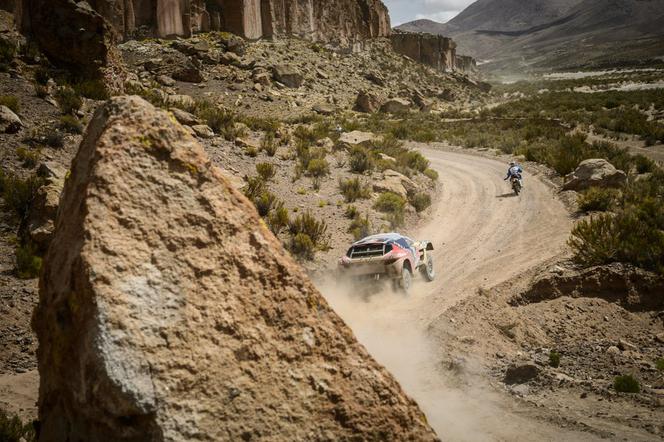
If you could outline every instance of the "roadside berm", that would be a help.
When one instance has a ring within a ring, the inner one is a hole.
[[[250,202],[232,187],[195,139],[171,117],[136,96],[113,99],[96,111],[67,177],[51,243],[40,279],[40,301],[32,322],[39,339],[38,357],[40,376],[39,412],[41,440],[134,440],[437,440],[421,411],[383,367],[373,360],[263,223]]]

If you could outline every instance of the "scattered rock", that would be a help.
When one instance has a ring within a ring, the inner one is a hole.
[[[373,190],[377,192],[392,192],[400,195],[404,198],[407,198],[408,193],[417,190],[417,186],[411,179],[400,173],[390,169],[388,169],[383,172],[383,179],[379,181],[374,181],[373,186]]]
[[[6,133],[12,134],[16,133],[22,129],[23,124],[19,117],[11,110],[7,107],[3,105],[0,105],[0,131]]]
[[[563,190],[572,190],[579,191],[587,189],[594,186],[604,188],[615,187],[619,187],[625,183],[627,177],[625,172],[617,169],[605,159],[589,159],[581,162],[575,171],[565,177],[566,182],[563,186]]]
[[[42,251],[46,251],[52,238],[55,226],[54,224],[67,172],[65,168],[54,162],[47,162],[40,164],[36,173],[44,180],[44,184],[39,189],[35,197],[31,203],[28,214],[25,232],[33,243]]]
[[[536,365],[532,364],[525,364],[521,365],[513,365],[508,368],[505,374],[504,383],[508,385],[521,384],[526,383],[538,377],[540,370]]]
[[[169,110],[174,116],[178,122],[185,125],[192,126],[200,124],[200,120],[197,117],[190,113],[180,109],[176,107],[174,107]]]
[[[637,351],[638,347],[634,345],[623,339],[619,339],[618,346],[619,349],[623,351]]]
[[[200,69],[199,69],[192,64],[188,63],[181,67],[180,67],[173,72],[172,77],[176,80],[192,83],[201,83],[204,79],[203,75]]]
[[[298,88],[302,86],[304,79],[303,75],[292,66],[288,65],[275,65],[272,69],[273,76],[275,80],[291,88]]]
[[[371,93],[364,91],[360,91],[356,99],[355,104],[355,110],[366,113],[373,113],[377,112],[380,107],[380,103],[378,97]]]
[[[195,125],[191,126],[195,134],[200,138],[206,139],[213,138],[215,135],[213,130],[207,125],[201,124],[197,124],[199,125]]]
[[[445,101],[452,102],[456,100],[456,94],[450,89],[445,88],[439,95],[439,99],[440,98]]]
[[[381,112],[395,114],[407,112],[411,109],[411,102],[408,100],[400,98],[394,98],[389,100],[382,105],[380,109]]]
[[[226,65],[241,66],[242,62],[241,58],[236,54],[232,52],[225,52],[227,53],[223,53],[220,57],[220,63]]]
[[[606,351],[608,354],[612,354],[615,355],[620,354],[620,349],[616,346],[609,346]]]
[[[330,104],[324,103],[315,104],[312,108],[313,111],[322,115],[333,115],[336,110],[334,106]]]
[[[160,111],[136,96],[112,99],[95,112],[65,185],[54,238],[45,259],[40,284],[40,300],[33,319],[39,342],[39,416],[42,440],[107,440],[109,433],[123,440],[187,440],[198,434],[210,440],[247,440],[250,436],[280,440],[339,440],[384,438],[394,440],[437,440],[422,412],[381,365],[375,362],[261,220],[252,204],[231,186],[194,139],[164,111]]]
[[[171,87],[175,86],[176,85],[176,81],[172,78],[170,76],[164,75],[159,75],[156,77],[156,81],[164,86]]]
[[[372,142],[373,141],[378,140],[378,136],[372,133],[359,131],[353,131],[349,132],[346,132],[340,135],[338,142],[351,145],[359,145]]]
[[[384,87],[386,84],[385,79],[381,74],[374,72],[370,72],[365,75],[366,79],[375,84],[379,86]]]

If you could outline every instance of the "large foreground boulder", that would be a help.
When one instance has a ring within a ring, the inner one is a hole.
[[[137,97],[115,98],[95,112],[65,185],[55,231],[40,280],[40,301],[32,321],[39,339],[39,348],[41,441],[83,440],[88,441],[281,440],[436,440],[417,404],[407,397],[392,376],[371,358],[260,219],[250,202],[234,188],[211,163],[200,145],[170,116]]]
[[[594,186],[606,188],[613,187],[619,187],[625,183],[626,179],[626,174],[622,171],[617,169],[605,159],[589,159],[581,162],[575,171],[566,176],[566,181],[563,187],[564,190],[572,190],[579,191],[587,189]]]

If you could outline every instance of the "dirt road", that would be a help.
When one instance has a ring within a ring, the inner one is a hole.
[[[366,301],[331,287],[321,287],[331,304],[353,329],[360,340],[378,360],[388,368],[425,411],[430,422],[443,438],[449,440],[588,440],[593,438],[588,433],[576,433],[536,419],[530,410],[490,386],[487,379],[474,379],[471,383],[448,377],[441,368],[445,357],[439,344],[428,338],[427,328],[435,318],[460,300],[476,292],[479,287],[491,287],[541,263],[562,252],[571,227],[571,220],[563,204],[555,198],[553,190],[526,170],[524,193],[518,197],[513,196],[507,183],[503,181],[507,168],[506,162],[460,152],[424,149],[423,153],[430,159],[432,167],[439,172],[442,191],[432,210],[430,219],[417,233],[417,238],[431,239],[436,247],[434,257],[438,274],[435,282],[428,284],[420,282],[408,298],[389,293],[381,293]]]

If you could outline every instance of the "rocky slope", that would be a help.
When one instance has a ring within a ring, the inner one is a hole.
[[[663,30],[660,25],[664,12],[663,1],[614,0],[610,2],[595,0],[547,2],[522,2],[495,0],[477,1],[448,23],[418,22],[404,24],[399,28],[406,30],[423,30],[451,37],[458,41],[460,51],[489,62],[483,69],[504,72],[517,72],[523,68],[570,68],[578,65],[638,62],[661,54]]]

